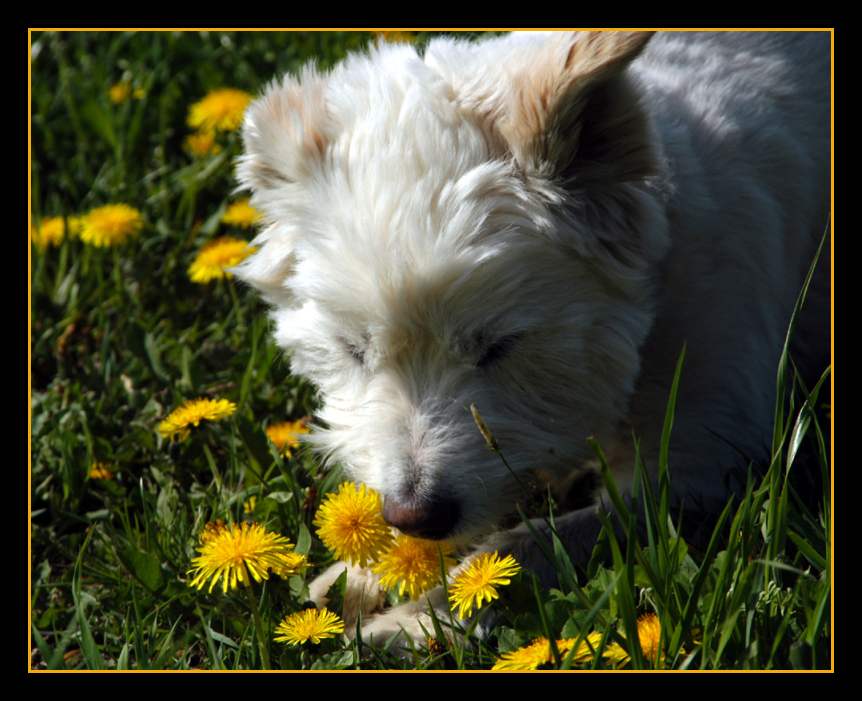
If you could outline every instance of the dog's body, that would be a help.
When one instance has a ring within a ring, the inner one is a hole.
[[[520,483],[485,445],[468,408],[475,402],[516,474],[539,473],[558,483],[588,468],[590,435],[604,446],[619,484],[631,479],[631,430],[640,436],[647,466],[654,468],[670,381],[683,343],[688,344],[670,459],[675,506],[693,506],[706,517],[721,508],[748,464],[769,457],[776,367],[795,298],[827,222],[829,199],[829,36],[821,33],[658,34],[622,33],[520,33],[475,44],[447,39],[432,41],[421,59],[410,46],[384,46],[348,60],[326,77],[312,71],[273,87],[249,110],[244,129],[246,152],[238,172],[269,224],[257,241],[263,248],[237,270],[275,305],[276,338],[292,355],[293,369],[318,384],[324,404],[316,445],[345,466],[351,476],[383,493],[389,522],[416,535],[467,542],[488,534],[520,496]],[[828,270],[823,265],[799,328],[796,361],[818,373],[828,362]],[[593,509],[580,509],[558,520],[558,530],[576,560],[588,555],[599,526]],[[522,528],[492,536],[483,546],[507,549],[539,572],[547,568]],[[410,604],[372,620],[367,631],[384,637],[416,622],[420,608]],[[311,588],[320,598],[333,573]],[[443,606],[438,591],[428,601]]]

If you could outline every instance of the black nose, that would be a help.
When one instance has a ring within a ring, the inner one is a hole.
[[[402,500],[395,497],[385,496],[383,507],[383,515],[386,522],[395,527],[404,533],[417,537],[435,540],[442,540],[451,534],[460,516],[460,508],[458,502],[448,497],[440,497],[429,500],[406,499]]]

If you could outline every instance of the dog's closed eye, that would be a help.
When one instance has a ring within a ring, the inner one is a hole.
[[[516,333],[501,337],[485,348],[484,352],[476,363],[476,367],[481,368],[485,368],[493,366],[507,356],[522,337],[521,333]]]
[[[360,365],[364,365],[365,361],[366,349],[346,339],[340,339],[342,344],[351,357]]]

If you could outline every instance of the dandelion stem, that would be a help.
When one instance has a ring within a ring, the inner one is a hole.
[[[254,622],[255,632],[258,642],[262,665],[263,669],[271,669],[269,654],[269,640],[264,630],[256,595],[250,585],[246,589],[249,600]]]
[[[117,248],[113,248],[112,252],[113,256],[113,276],[117,294],[120,302],[124,300],[125,296],[125,292],[123,284],[120,257]]]
[[[233,304],[238,324],[241,327],[245,326],[244,318],[242,312],[239,300],[233,284],[229,281],[226,281],[225,283],[229,291]]]

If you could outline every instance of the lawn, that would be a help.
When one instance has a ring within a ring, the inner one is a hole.
[[[222,256],[243,255],[255,229],[232,174],[241,139],[233,124],[192,126],[193,104],[226,87],[254,96],[273,78],[314,58],[324,69],[376,39],[363,32],[34,32],[32,36],[31,461],[31,669],[489,669],[503,658],[545,668],[829,669],[831,665],[831,516],[827,369],[821,386],[801,387],[787,358],[780,374],[772,463],[753,467],[746,494],[728,504],[710,541],[698,550],[680,538],[665,499],[674,468],[663,459],[657,486],[638,493],[645,525],[624,518],[624,542],[607,526],[585,571],[577,573],[556,543],[541,543],[559,573],[559,588],[541,589],[528,571],[519,572],[479,612],[494,623],[482,637],[454,617],[438,620],[410,654],[402,655],[338,635],[294,645],[276,640],[276,626],[288,616],[307,609],[307,584],[334,559],[314,524],[321,504],[344,481],[337,465],[323,465],[304,447],[281,442],[273,429],[289,421],[300,432],[317,407],[314,388],[290,372],[289,360],[273,344],[265,307],[254,293],[219,273],[218,254],[197,258],[207,243],[230,237]],[[196,559],[207,541],[246,521],[288,539],[307,566],[270,572],[267,580],[229,589],[193,586]],[[231,409],[175,432],[163,421],[186,401],[200,398],[232,402]],[[817,498],[800,499],[792,476],[802,469],[819,475]],[[382,39],[423,44],[427,33],[407,34]],[[665,442],[672,439],[673,390],[670,386]],[[386,595],[391,605],[406,598],[396,587]],[[329,606],[339,614],[338,585]],[[221,93],[222,99],[244,99],[240,93]]]

